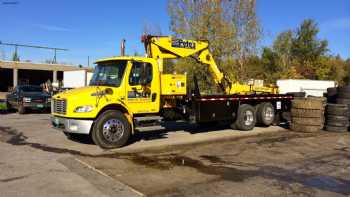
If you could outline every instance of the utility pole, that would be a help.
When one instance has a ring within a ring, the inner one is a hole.
[[[53,63],[56,64],[57,62],[57,49],[54,49],[54,54]]]

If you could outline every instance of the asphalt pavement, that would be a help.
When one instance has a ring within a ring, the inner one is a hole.
[[[331,133],[322,131],[315,133],[295,133],[280,127],[256,128],[252,131],[246,132],[232,130],[224,126],[215,125],[203,128],[183,123],[174,123],[146,129],[140,129],[126,147],[112,150],[103,150],[93,144],[89,138],[81,136],[71,139],[67,138],[63,133],[51,127],[48,114],[30,114],[20,115],[13,113],[0,116],[0,184],[1,196],[145,196],[283,196],[350,196],[350,133]]]

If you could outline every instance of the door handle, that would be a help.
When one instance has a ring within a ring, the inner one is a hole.
[[[157,97],[157,93],[152,93],[152,102],[154,102],[155,101]]]

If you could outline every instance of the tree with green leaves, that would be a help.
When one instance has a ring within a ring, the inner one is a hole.
[[[328,50],[327,45],[327,41],[318,39],[318,34],[319,30],[315,21],[308,19],[303,21],[299,27],[295,31],[289,30],[280,33],[276,38],[271,49],[264,49],[262,55],[262,64],[269,67],[273,67],[273,69],[266,69],[266,71],[271,73],[267,79],[269,81],[273,81],[282,78],[297,78],[320,79],[326,79],[326,77],[329,73],[331,69],[331,65],[327,64],[324,58],[329,59],[326,54]]]
[[[278,57],[278,62],[275,63],[279,64],[282,68],[282,70],[288,70],[292,60],[292,54],[293,36],[293,32],[290,30],[282,32],[277,36],[277,37],[273,44],[273,50],[276,54]]]
[[[168,7],[170,18],[170,29],[174,32],[176,36],[187,39],[201,40],[202,39],[208,40],[210,44],[210,49],[220,69],[228,75],[232,80],[244,80],[248,78],[247,66],[248,66],[249,57],[257,54],[256,46],[257,42],[260,37],[260,28],[256,14],[256,0],[203,0],[199,1],[189,0],[174,0],[168,2]],[[202,86],[208,86],[210,78],[206,68],[192,60],[184,59],[176,62],[175,66],[175,70],[182,72],[187,72],[190,77],[195,73],[198,78],[202,78],[205,82]]]
[[[317,62],[321,57],[325,55],[328,50],[328,42],[325,40],[320,40],[317,36],[319,30],[316,21],[309,19],[303,21],[299,28],[297,29],[295,37],[293,38],[292,47],[292,51],[293,58],[297,61],[299,65],[298,69],[302,73],[304,73],[304,76],[311,79],[316,79]]]

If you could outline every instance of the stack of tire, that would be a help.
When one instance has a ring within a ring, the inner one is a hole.
[[[337,132],[345,132],[348,130],[349,124],[349,109],[348,105],[344,104],[327,104],[326,111],[326,124],[325,129],[326,131]]]
[[[292,102],[291,115],[292,115],[290,128],[294,131],[303,132],[317,132],[324,128],[324,113],[326,101],[324,98],[316,98],[310,97],[312,98],[296,98],[292,100]]]
[[[342,132],[347,131],[349,127],[350,101],[350,85],[340,87],[336,88],[328,88],[327,91],[327,97],[330,102],[328,103],[337,103],[335,104],[328,104],[327,109],[326,117],[327,121],[326,125],[325,130],[335,132]],[[336,102],[333,101],[335,100]]]
[[[327,98],[327,103],[336,103],[337,95],[338,97],[337,93],[338,91],[336,87],[329,87],[331,88],[327,88],[327,93],[325,93],[325,95]]]
[[[337,90],[336,96],[337,94],[336,103],[339,104],[347,104],[349,108],[350,106],[350,85],[346,85],[348,86],[339,87]]]

